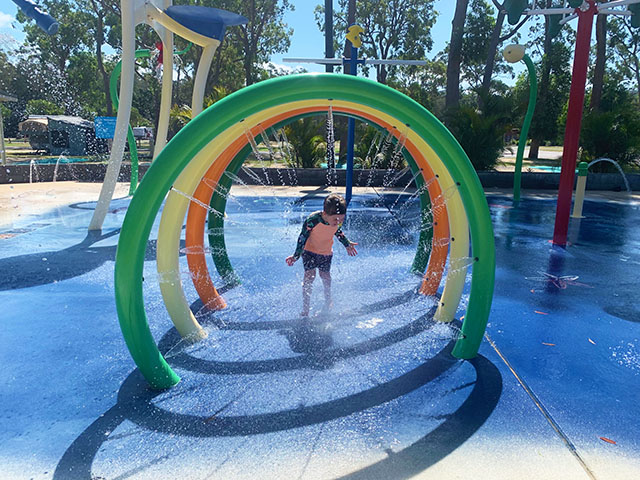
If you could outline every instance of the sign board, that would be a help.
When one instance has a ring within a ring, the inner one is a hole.
[[[114,138],[117,117],[96,117],[94,121],[96,137],[99,138],[111,139]]]

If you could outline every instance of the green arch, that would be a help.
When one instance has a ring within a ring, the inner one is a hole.
[[[491,304],[495,272],[495,250],[489,210],[478,178],[465,153],[449,131],[426,109],[408,97],[388,87],[366,79],[352,76],[327,74],[285,76],[259,83],[243,89],[221,100],[196,117],[169,142],[147,172],[130,204],[122,226],[117,251],[114,277],[116,304],[120,324],[127,346],[140,371],[153,388],[167,388],[177,383],[179,378],[161,355],[150,331],[144,307],[142,276],[146,246],[157,213],[172,184],[194,156],[212,139],[253,112],[294,101],[333,98],[371,107],[402,120],[427,142],[444,164],[456,184],[469,222],[472,252],[475,257],[468,306],[462,328],[462,336],[456,343],[453,353],[457,358],[471,358],[476,355],[485,330]]]

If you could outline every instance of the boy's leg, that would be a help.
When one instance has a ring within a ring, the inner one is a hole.
[[[324,310],[328,310],[332,307],[331,288],[331,274],[329,270],[325,271],[319,270],[319,275],[323,282],[324,289],[325,303]]]
[[[312,292],[312,285],[316,275],[315,268],[304,271],[303,287],[303,307],[302,311],[301,316],[309,316],[311,294]]]

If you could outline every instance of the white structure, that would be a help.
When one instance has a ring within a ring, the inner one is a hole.
[[[173,34],[177,34],[183,38],[203,48],[195,78],[192,96],[192,118],[202,111],[206,81],[212,60],[216,50],[224,36],[226,27],[247,23],[247,18],[222,10],[192,5],[172,6],[171,0],[121,0],[122,28],[122,70],[120,83],[119,102],[114,138],[108,167],[95,211],[89,226],[89,230],[101,230],[116,184],[124,152],[132,104],[135,60],[135,27],[139,24],[148,24],[157,32],[163,43],[163,69],[161,102],[159,120],[155,141],[154,159],[166,144],[171,104],[173,73]]]
[[[0,154],[2,165],[6,165],[6,160],[5,141],[4,134],[3,119],[1,109],[0,112]],[[9,101],[14,102],[18,100],[14,97],[2,94],[0,94],[0,102]]]

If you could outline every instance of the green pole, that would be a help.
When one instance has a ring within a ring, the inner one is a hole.
[[[537,78],[535,68],[529,56],[524,53],[523,60],[528,68],[530,88],[529,95],[529,102],[520,136],[516,158],[514,177],[513,198],[514,203],[520,201],[521,173],[524,150],[531,122],[535,108],[537,97]]]

